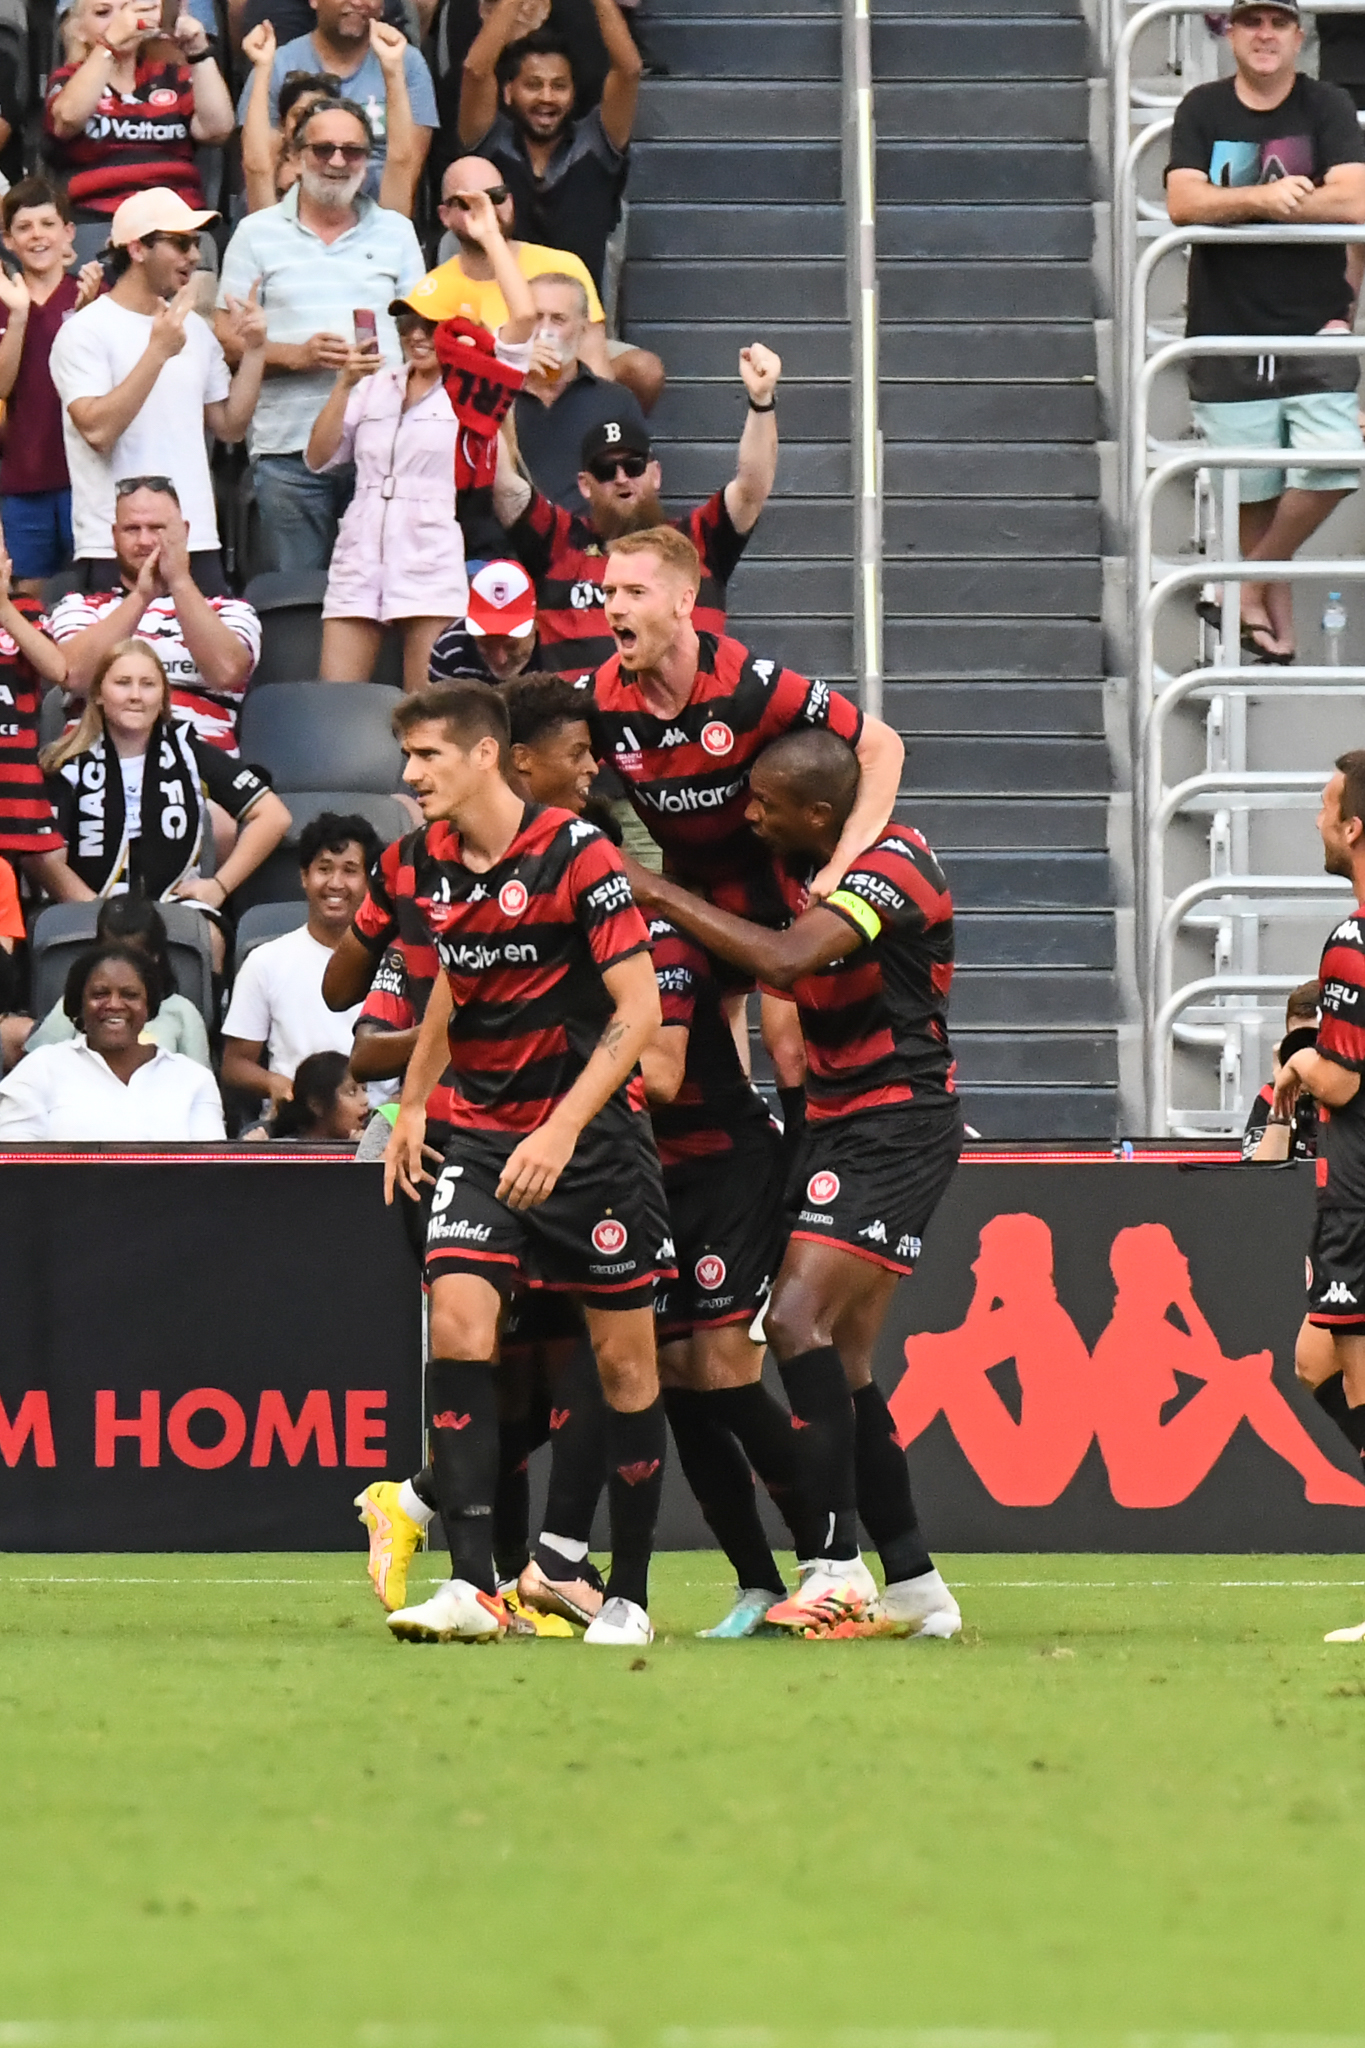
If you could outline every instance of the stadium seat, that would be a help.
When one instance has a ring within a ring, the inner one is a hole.
[[[262,631],[262,656],[252,679],[252,687],[321,677],[322,608],[327,580],[325,572],[302,573],[267,570],[252,577],[243,594],[260,616]],[[385,633],[372,682],[385,687],[402,687],[401,645],[396,633]]]
[[[246,956],[259,945],[296,929],[306,921],[306,905],[301,896],[295,901],[260,903],[245,911],[238,921],[233,973],[239,973]]]
[[[85,572],[84,565],[78,566],[74,565],[44,580],[41,597],[44,609],[50,612],[61,599],[72,591],[83,587]]]
[[[43,748],[55,741],[65,729],[68,715],[64,690],[58,686],[46,691],[41,704],[39,715],[39,747]]]
[[[396,797],[362,789],[291,791],[284,787],[278,792],[291,813],[291,825],[284,841],[251,876],[234,891],[233,904],[240,918],[255,906],[279,906],[302,902],[303,896],[297,857],[298,837],[304,825],[324,811],[358,813],[368,819],[385,845],[413,828],[412,814]]]
[[[92,902],[54,904],[38,913],[30,930],[31,1004],[34,1016],[41,1020],[62,997],[67,976],[74,960],[94,942],[100,903]],[[164,902],[158,905],[166,924],[172,965],[178,990],[196,1006],[210,1031],[215,1023],[210,953],[204,915],[186,905]]]
[[[390,795],[401,783],[402,757],[390,723],[392,712],[403,700],[400,692],[371,685],[295,681],[248,691],[240,717],[239,744],[243,758],[266,767],[277,790],[363,790]]]

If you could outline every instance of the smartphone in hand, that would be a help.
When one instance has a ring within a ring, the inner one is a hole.
[[[356,345],[361,350],[378,350],[378,344],[376,315],[372,310],[364,308],[353,309],[353,320]]]

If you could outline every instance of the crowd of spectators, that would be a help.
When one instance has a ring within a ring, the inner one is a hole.
[[[346,1142],[395,1088],[392,1076],[360,1089],[347,1068],[360,1011],[327,1009],[320,984],[380,849],[372,823],[345,806],[295,820],[264,765],[241,757],[241,718],[268,632],[251,584],[271,571],[321,610],[317,678],[355,686],[376,675],[390,639],[405,690],[468,674],[506,683],[539,668],[580,679],[611,650],[600,579],[606,540],[666,518],[648,417],[665,387],[666,364],[617,333],[631,136],[645,57],[631,0],[70,0],[32,16],[46,79],[0,188],[0,401],[0,1134],[13,1138],[251,1135]],[[702,553],[701,627],[724,627],[728,584],[775,480],[777,356],[754,342],[737,363],[735,473],[677,521]],[[61,1003],[26,958],[32,922],[48,904],[92,907]],[[239,891],[270,905],[296,856],[302,897],[296,925],[239,948]],[[212,995],[188,987],[184,961],[203,956]]]

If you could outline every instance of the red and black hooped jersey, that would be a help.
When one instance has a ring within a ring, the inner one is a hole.
[[[8,632],[0,631],[0,853],[37,854],[59,850],[63,844],[38,760],[39,713],[42,693],[41,681]],[[12,603],[28,623],[43,629],[45,621],[41,604],[31,596],[15,595]]]
[[[380,1033],[398,1033],[417,1029],[422,1021],[432,981],[415,980],[409,971],[407,953],[400,940],[386,948],[358,1019]],[[442,1150],[444,1131],[435,1127],[449,1126],[451,1076],[448,1067],[427,1101],[428,1142]]]
[[[1332,931],[1323,950],[1320,967],[1321,998],[1316,1050],[1324,1057],[1355,1073],[1365,1075],[1365,906],[1358,906]],[[1365,1210],[1365,1087],[1340,1110],[1320,1105],[1321,1123],[1317,1173],[1319,1207]]]
[[[807,1049],[807,1118],[811,1121],[904,1105],[937,1102],[955,1093],[946,1015],[954,961],[953,911],[948,885],[925,838],[913,827],[892,825],[852,864],[825,905],[848,922],[863,942],[847,955],[792,985]],[[789,904],[795,914],[805,907],[805,886],[788,880]]]
[[[70,204],[111,216],[125,197],[146,186],[168,187],[190,206],[202,209],[203,199],[192,130],[194,107],[193,73],[169,37],[146,44],[138,58],[133,94],[126,98],[107,88],[76,137],[58,138],[52,125],[51,106],[79,66],[63,64],[49,74],[46,107],[47,152],[66,184]]]
[[[652,1107],[651,1116],[660,1163],[666,1169],[733,1151],[737,1139],[747,1127],[761,1128],[768,1121],[766,1109],[744,1074],[731,1028],[725,1017],[710,959],[704,949],[665,918],[652,918],[648,928],[665,1027],[685,1027],[689,1033],[683,1079],[674,1101]]]
[[[862,714],[853,703],[821,681],[812,680],[752,653],[735,639],[699,632],[698,671],[690,698],[675,718],[661,717],[646,708],[641,690],[613,655],[594,676],[589,722],[597,758],[615,768],[638,815],[663,850],[671,872],[708,883],[742,879],[771,868],[772,856],[745,821],[751,764],[769,743],[801,724],[827,728],[856,747],[862,732]]]
[[[537,628],[547,668],[574,676],[597,668],[616,653],[615,641],[606,622],[602,581],[606,561],[605,546],[585,516],[567,511],[535,492],[528,507],[508,533],[510,545],[537,586]],[[698,630],[723,634],[726,618],[726,587],[747,544],[748,535],[737,533],[725,505],[723,492],[718,492],[705,504],[671,523],[692,540],[701,558],[702,581],[692,619]]]
[[[454,998],[450,1026],[450,1122],[457,1127],[522,1132],[538,1127],[572,1086],[598,1042],[613,1009],[601,971],[648,947],[647,934],[615,846],[595,827],[563,810],[527,804],[518,833],[500,862],[482,874],[464,866],[455,829],[441,820],[400,843],[412,872],[412,900],[425,923]],[[386,910],[382,864],[369,892],[379,912]],[[616,1099],[623,1115],[630,1114],[624,1084]],[[366,904],[356,920],[358,935],[365,938]]]

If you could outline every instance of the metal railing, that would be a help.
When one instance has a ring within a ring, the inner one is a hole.
[[[854,662],[865,712],[880,717],[883,708],[882,451],[878,396],[879,353],[875,223],[875,136],[868,0],[843,0],[843,181],[848,303],[852,342],[852,381],[854,533]]]
[[[1198,1019],[1201,996],[1212,999],[1203,1005],[1209,1020],[1222,1034],[1232,1013],[1212,1001],[1231,995],[1275,995],[1283,998],[1300,985],[1304,977],[1298,974],[1230,974],[1202,977],[1174,992],[1160,1012],[1152,1042],[1155,1052],[1155,1075],[1152,1084],[1157,1110],[1153,1121],[1161,1127],[1151,1135],[1170,1135],[1171,1056],[1177,1019],[1181,1013],[1193,1012]],[[1207,1113],[1193,1112],[1180,1134],[1191,1134],[1215,1128],[1214,1119]],[[1249,1022],[1261,1006],[1252,1006],[1241,1014]]]

